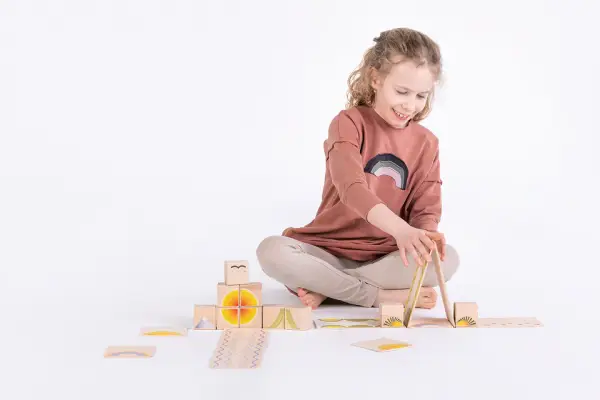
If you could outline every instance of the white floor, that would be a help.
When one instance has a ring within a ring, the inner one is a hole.
[[[272,331],[262,366],[259,370],[211,370],[207,364],[221,332],[193,332],[187,337],[138,337],[140,326],[158,324],[180,324],[190,327],[193,302],[214,303],[214,293],[207,292],[193,299],[168,297],[122,298],[83,296],[76,302],[73,298],[56,296],[24,301],[7,307],[10,327],[3,329],[3,375],[10,378],[1,384],[0,398],[21,399],[45,398],[70,399],[236,399],[240,397],[268,399],[341,398],[404,398],[408,396],[429,399],[461,398],[474,399],[512,399],[586,397],[596,393],[598,345],[596,331],[584,328],[586,323],[590,326],[599,319],[587,313],[592,307],[585,306],[568,311],[563,298],[538,288],[510,290],[510,299],[501,289],[490,287],[462,287],[448,285],[453,300],[478,302],[481,317],[535,316],[545,324],[544,328],[524,329],[385,329],[315,330],[306,332]],[[103,359],[103,351],[107,345],[156,344],[157,352],[155,358],[143,360]],[[384,336],[409,341],[413,347],[387,353],[378,353],[351,346],[356,341],[374,339]],[[263,301],[293,303],[296,299],[271,282],[266,282]],[[416,315],[443,316],[443,309],[439,303],[433,311],[419,310]],[[329,306],[317,311],[316,315],[329,315],[332,307],[338,316],[342,306]],[[591,291],[581,294],[590,302],[594,297]],[[539,294],[538,301],[532,301],[531,290]],[[376,310],[359,309],[363,313],[375,315]],[[523,297],[529,299],[525,304],[518,304]]]

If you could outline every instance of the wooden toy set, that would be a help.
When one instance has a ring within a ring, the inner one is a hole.
[[[536,318],[479,318],[477,304],[473,302],[455,302],[451,308],[438,254],[435,250],[432,254],[446,318],[412,318],[424,277],[428,267],[428,262],[417,268],[411,285],[406,303],[384,303],[379,306],[379,318],[319,318],[313,321],[311,307],[262,303],[262,283],[249,280],[249,264],[247,260],[224,261],[224,281],[217,284],[217,303],[210,305],[195,305],[192,330],[223,330],[209,362],[209,368],[259,368],[267,347],[269,330],[289,330],[304,331],[313,329],[314,324],[319,328],[419,328],[423,327],[444,328],[529,328],[543,326]],[[105,358],[153,358],[156,352],[156,346],[109,346],[105,351]],[[389,351],[411,347],[410,344],[385,338],[360,342],[351,345],[377,351]],[[144,327],[139,333],[144,336],[187,336],[188,329],[168,327]]]

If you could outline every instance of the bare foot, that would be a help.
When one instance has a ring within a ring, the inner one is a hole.
[[[321,294],[313,292],[308,291],[302,288],[299,288],[297,293],[299,298],[304,305],[310,306],[313,310],[317,308],[327,297]]]
[[[379,304],[387,302],[400,302],[406,304],[409,293],[409,289],[395,290],[386,290],[380,289],[374,306],[379,308]],[[418,308],[430,309],[435,307],[437,299],[437,293],[434,288],[426,287],[422,287],[420,291],[416,306]]]

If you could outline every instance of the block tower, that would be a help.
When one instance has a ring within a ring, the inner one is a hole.
[[[262,328],[262,284],[259,282],[250,282],[249,277],[249,262],[246,260],[226,260],[224,263],[224,281],[217,284],[216,322],[217,329],[234,328]]]

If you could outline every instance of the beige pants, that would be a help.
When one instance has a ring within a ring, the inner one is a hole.
[[[259,264],[266,274],[295,292],[300,287],[346,303],[366,307],[373,307],[379,289],[409,289],[417,266],[409,255],[409,266],[405,267],[398,251],[389,254],[373,261],[362,263],[335,256],[321,248],[283,236],[269,236],[260,243],[256,251]],[[454,275],[459,265],[459,258],[456,250],[452,246],[446,245],[446,259],[442,263],[442,269],[446,282]],[[428,268],[423,284],[424,287],[437,287],[437,276],[434,268]]]

